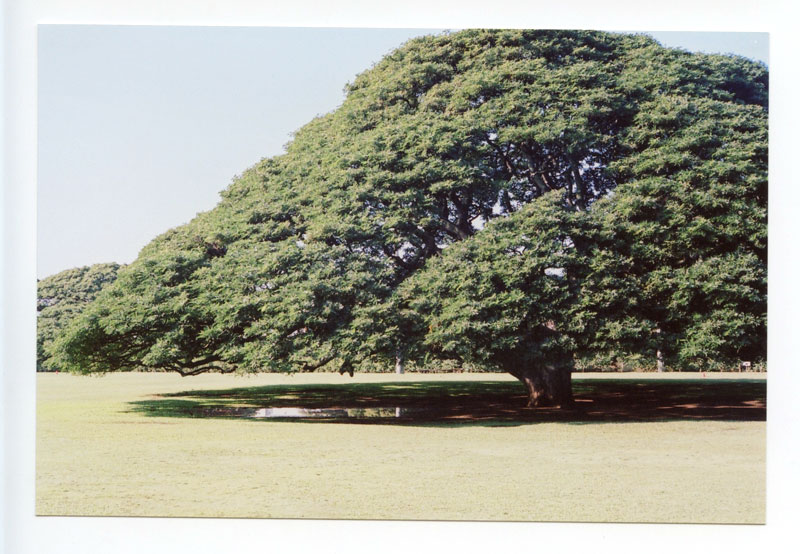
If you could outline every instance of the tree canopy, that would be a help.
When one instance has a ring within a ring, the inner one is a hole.
[[[571,355],[617,356],[660,349],[673,359],[686,363],[708,358],[763,355],[766,264],[766,134],[768,73],[765,66],[739,57],[699,54],[665,48],[647,36],[580,31],[472,30],[411,40],[353,80],[342,106],[299,129],[283,155],[263,160],[234,180],[216,208],[154,239],[58,340],[59,362],[77,372],[143,369],[174,370],[186,375],[207,371],[309,371],[325,366],[349,373],[366,363],[438,352],[510,368],[509,355],[537,361],[548,351],[563,369]]]

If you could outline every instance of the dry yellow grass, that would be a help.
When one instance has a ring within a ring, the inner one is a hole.
[[[358,375],[353,380],[330,374],[244,377],[208,375],[187,379],[165,374],[119,374],[100,378],[38,374],[36,507],[38,515],[66,515],[481,520],[750,523],[762,523],[765,517],[765,421],[670,421],[607,423],[555,422],[496,426],[451,424],[429,425],[397,425],[148,416],[133,405],[166,393],[286,384],[318,384],[455,381],[509,381],[505,375]]]

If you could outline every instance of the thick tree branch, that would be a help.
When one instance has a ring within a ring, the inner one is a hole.
[[[335,357],[335,355],[331,355],[323,358],[321,361],[314,363],[303,362],[301,366],[301,370],[305,372],[312,372],[327,364],[332,361]]]
[[[235,367],[224,367],[211,365],[202,367],[189,371],[183,369],[178,367],[172,367],[165,368],[171,371],[179,373],[182,377],[193,376],[203,373],[211,371],[218,371],[221,373],[231,373],[235,371]]]
[[[585,184],[580,174],[579,168],[573,157],[570,155],[566,156],[570,166],[570,172],[575,189],[575,207],[580,211],[585,211],[586,207],[586,191]]]
[[[439,250],[434,236],[428,231],[418,226],[411,225],[411,228],[415,235],[421,239],[422,239],[425,246],[426,256],[431,256],[436,254]]]
[[[439,224],[443,231],[444,231],[455,238],[459,240],[464,240],[470,237],[471,233],[467,232],[461,228],[454,224],[448,220],[440,221]]]

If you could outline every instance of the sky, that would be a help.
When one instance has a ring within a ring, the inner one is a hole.
[[[43,25],[39,27],[39,80],[37,232],[37,276],[41,278],[69,268],[103,262],[130,263],[152,238],[193,218],[197,213],[212,209],[234,177],[263,158],[280,154],[294,131],[315,117],[335,109],[344,100],[343,86],[411,37],[441,32],[428,29],[364,29]],[[768,63],[768,33],[659,32],[650,34],[666,46],[713,53],[733,53]]]

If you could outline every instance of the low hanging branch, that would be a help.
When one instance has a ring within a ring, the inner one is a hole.
[[[303,362],[300,369],[304,372],[312,372],[322,367],[330,362],[335,359],[335,355],[325,356],[320,362]]]

